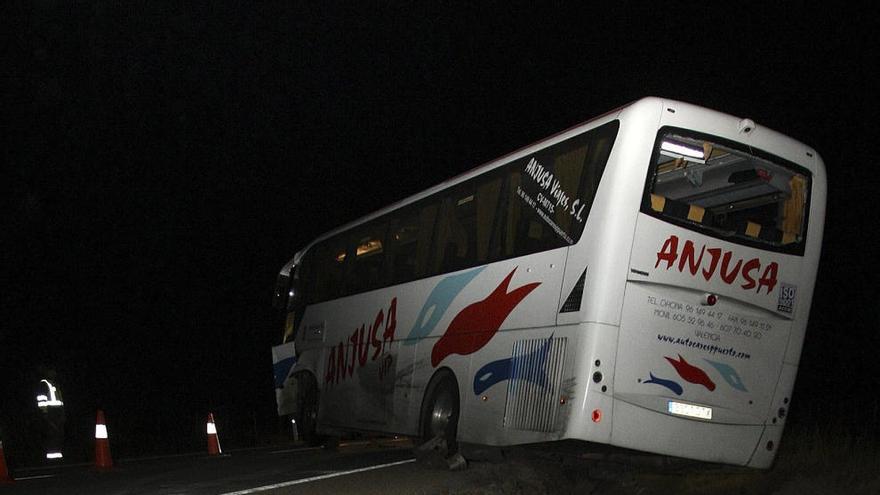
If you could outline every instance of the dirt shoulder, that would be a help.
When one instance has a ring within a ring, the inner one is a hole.
[[[550,452],[526,448],[505,449],[503,459],[470,462],[467,477],[471,483],[457,489],[450,486],[441,489],[439,493],[460,494],[609,494],[674,494],[678,495],[717,494],[747,495],[752,494],[800,495],[825,494],[880,494],[880,445],[872,438],[864,438],[850,432],[829,430],[823,431],[792,431],[787,434],[774,466],[768,471],[648,456],[620,454],[596,456],[586,455],[575,450]]]

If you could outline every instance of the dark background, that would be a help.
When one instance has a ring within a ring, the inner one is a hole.
[[[829,421],[860,434],[877,434],[880,344],[876,313],[876,176],[873,147],[877,141],[876,51],[869,48],[878,29],[866,13],[792,3],[770,10],[740,2],[730,7],[673,8],[653,2],[606,2],[575,10],[520,11],[505,3],[481,7],[436,3],[359,3],[360,7],[220,4],[204,10],[145,2],[96,2],[79,4],[41,0],[5,4],[2,76],[2,283],[0,325],[0,417],[8,450],[33,445],[38,422],[33,390],[42,376],[55,372],[67,406],[67,458],[88,458],[97,407],[106,410],[115,453],[126,455],[201,449],[206,412],[215,411],[226,439],[244,446],[276,431],[270,347],[280,341],[281,330],[270,301],[279,268],[312,237],[503,154],[648,94],[682,100],[752,119],[813,146],[823,156],[829,173],[829,196],[822,262],[790,421],[817,427]]]

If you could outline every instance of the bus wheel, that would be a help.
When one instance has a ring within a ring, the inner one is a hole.
[[[294,416],[297,424],[298,431],[305,443],[310,446],[317,446],[322,444],[323,437],[317,434],[318,396],[317,384],[312,376],[307,374],[302,374],[297,377],[299,390],[297,411]]]
[[[457,445],[456,440],[459,415],[459,396],[457,384],[453,375],[448,372],[442,372],[430,384],[426,393],[426,400],[423,407],[421,423],[422,427],[422,447],[436,451],[444,457],[457,453]]]

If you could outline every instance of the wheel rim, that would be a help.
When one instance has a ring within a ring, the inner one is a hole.
[[[446,436],[451,422],[454,411],[454,400],[451,393],[448,389],[442,389],[436,398],[432,406],[429,417],[429,433],[432,438],[441,435]]]

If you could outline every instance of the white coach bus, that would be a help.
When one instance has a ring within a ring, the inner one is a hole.
[[[767,468],[778,450],[803,345],[820,254],[826,196],[826,179],[823,161],[812,148],[753,122],[677,101],[647,97],[503,157],[315,239],[280,270],[275,302],[287,313],[282,345],[273,348],[279,414],[291,414],[305,437],[349,431],[382,432],[487,445],[507,445],[573,439],[686,458]]]

